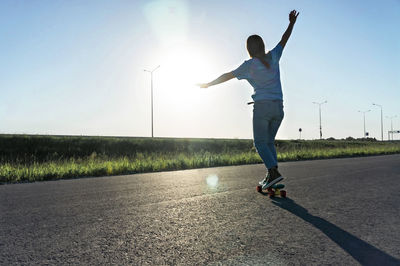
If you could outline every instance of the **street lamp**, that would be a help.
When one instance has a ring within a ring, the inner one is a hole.
[[[322,139],[322,131],[321,116],[321,105],[327,103],[327,101],[325,101],[320,103],[316,102],[313,102],[313,104],[318,104],[319,106],[319,115],[320,131],[320,139]]]
[[[391,127],[392,141],[393,139],[393,118],[396,118],[398,116],[396,115],[394,116],[389,116],[391,117],[387,116],[386,117],[386,118],[391,119]],[[389,139],[389,135],[388,133],[388,137]]]
[[[375,106],[376,106],[380,107],[381,111],[381,139],[383,142],[383,109],[382,105],[377,104],[375,103],[371,103]]]
[[[366,133],[365,120],[365,113],[369,112],[372,110],[369,110],[365,111],[357,111],[363,113],[364,128],[364,139],[366,137]]]
[[[154,137],[153,124],[153,72],[160,67],[160,65],[158,66],[152,70],[148,70],[144,69],[144,71],[150,73],[151,75],[151,134],[152,138]]]

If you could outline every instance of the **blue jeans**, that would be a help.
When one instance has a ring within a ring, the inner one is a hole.
[[[276,150],[274,144],[275,137],[282,121],[284,116],[283,106],[283,102],[279,100],[265,100],[265,101],[254,102],[253,113],[253,130],[254,144],[257,150],[267,169],[277,166],[277,157]]]

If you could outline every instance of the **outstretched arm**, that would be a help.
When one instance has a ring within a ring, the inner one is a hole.
[[[292,32],[294,25],[296,22],[297,17],[299,14],[300,13],[295,10],[294,10],[290,12],[289,17],[289,21],[290,21],[289,25],[287,29],[284,33],[280,42],[280,43],[283,49],[284,48]]]
[[[229,72],[222,75],[216,79],[208,83],[197,84],[202,88],[208,88],[210,86],[216,85],[227,81],[235,77],[232,72]]]

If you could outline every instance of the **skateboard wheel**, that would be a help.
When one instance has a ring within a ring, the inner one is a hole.
[[[282,198],[286,198],[286,191],[285,190],[281,190],[280,193],[280,195]]]
[[[259,184],[256,188],[257,192],[262,192],[262,186],[260,185]]]
[[[275,191],[273,189],[269,188],[266,190],[268,191],[268,195],[271,197],[274,197],[275,195]]]

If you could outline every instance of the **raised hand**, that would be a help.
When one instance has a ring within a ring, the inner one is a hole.
[[[289,15],[289,19],[290,23],[294,24],[296,21],[297,17],[299,14],[300,13],[295,10],[292,10]]]
[[[227,81],[235,77],[232,72],[228,72],[226,73],[221,75],[221,76],[214,80],[208,83],[204,83],[196,84],[201,88],[208,88],[208,87],[216,85]]]
[[[209,84],[207,83],[200,83],[195,85],[199,86],[201,88],[208,88],[209,86]]]
[[[297,17],[299,14],[300,13],[295,10],[292,10],[289,14],[289,21],[290,21],[289,25],[287,29],[284,33],[280,42],[281,45],[283,49],[284,48],[290,36],[297,18]]]

